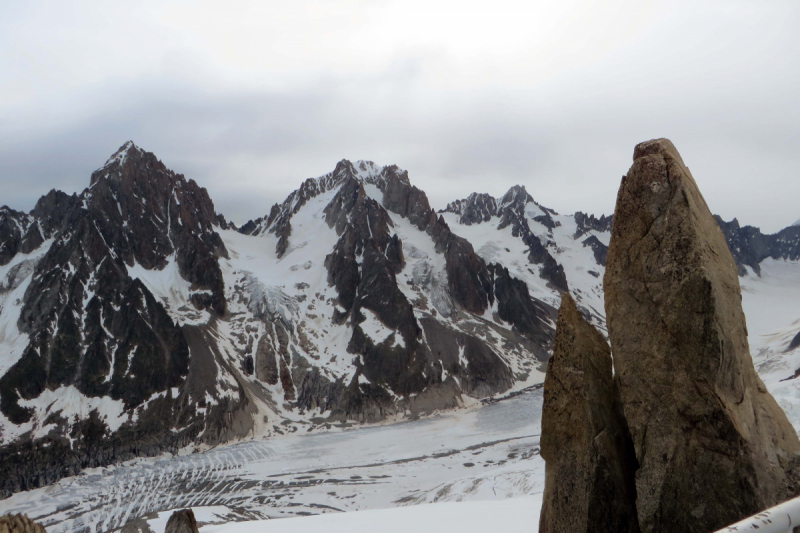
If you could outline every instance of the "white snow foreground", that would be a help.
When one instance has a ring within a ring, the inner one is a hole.
[[[426,504],[409,507],[369,510],[355,512],[324,514],[301,517],[290,520],[255,520],[240,522],[225,522],[224,517],[227,509],[198,507],[193,509],[202,533],[304,533],[308,532],[345,533],[371,532],[392,533],[439,533],[456,530],[460,533],[485,533],[489,531],[501,531],[505,533],[527,533],[537,530],[542,501],[542,494],[502,500]],[[159,513],[159,518],[148,523],[154,533],[163,533],[168,519],[172,511]]]
[[[748,275],[740,279],[750,348],[756,370],[770,392],[784,410],[795,429],[800,429],[800,376],[794,376],[800,365],[800,345],[791,343],[800,333],[800,261],[775,260],[770,258],[761,262],[761,277],[748,268]]]

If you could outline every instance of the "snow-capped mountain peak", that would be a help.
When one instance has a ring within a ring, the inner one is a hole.
[[[123,165],[127,156],[129,151],[133,150],[140,151],[138,147],[134,143],[131,139],[122,145],[105,163],[101,169],[109,166],[116,162]]]

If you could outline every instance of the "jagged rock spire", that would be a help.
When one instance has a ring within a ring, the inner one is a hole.
[[[800,441],[785,415],[756,374],[750,354],[736,266],[722,234],[692,176],[672,143],[664,138],[636,145],[633,165],[623,179],[618,195],[604,281],[607,321],[622,402],[640,467],[636,474],[637,510],[643,532],[707,532],[716,530],[797,494],[799,488],[791,468],[800,450]]]
[[[546,461],[545,485],[539,531],[543,533],[617,532],[630,533],[639,531],[635,505],[636,493],[634,483],[636,464],[632,445],[612,375],[612,364],[609,346],[602,335],[582,317],[572,297],[564,292],[558,318],[554,353],[549,363],[544,386],[544,402],[542,420],[541,455]]]

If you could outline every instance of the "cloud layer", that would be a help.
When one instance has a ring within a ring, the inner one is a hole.
[[[139,5],[84,2],[2,6],[0,14],[0,203],[25,210],[52,187],[75,192],[88,185],[89,174],[128,138],[158,155],[168,166],[208,187],[219,211],[239,223],[264,214],[304,179],[330,171],[339,159],[367,159],[408,169],[413,183],[427,191],[436,207],[475,191],[499,194],[521,182],[538,201],[559,211],[609,213],[636,142],[664,135],[674,140],[715,212],[774,232],[800,218],[800,99],[800,42],[795,35],[800,23],[798,2],[591,2],[431,2],[389,1],[326,2],[145,2]]]

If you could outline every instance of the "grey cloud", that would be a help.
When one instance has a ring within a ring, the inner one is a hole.
[[[190,77],[191,64],[173,74],[110,80],[69,94],[70,101],[88,112],[50,124],[44,111],[31,111],[0,123],[0,203],[28,210],[39,196],[55,186],[72,193],[88,185],[89,174],[128,138],[155,153],[171,168],[207,186],[220,212],[240,223],[267,213],[271,204],[282,199],[304,179],[330,171],[339,159],[367,159],[408,169],[413,182],[427,191],[435,207],[475,191],[501,195],[514,184],[523,184],[538,201],[561,212],[611,213],[620,178],[628,169],[635,143],[662,135],[674,140],[715,212],[774,232],[800,218],[800,175],[800,69],[800,44],[780,36],[771,41],[772,26],[760,28],[763,34],[745,36],[753,53],[742,55],[745,46],[730,51],[714,42],[721,30],[707,13],[690,20],[691,9],[678,12],[632,45],[615,50],[588,66],[519,85],[449,79],[447,52],[414,46],[388,58],[379,72],[310,72],[303,82],[284,89],[247,89],[203,82],[209,72]],[[730,35],[719,41],[726,46],[740,37]],[[757,4],[739,2],[750,10]]]

